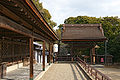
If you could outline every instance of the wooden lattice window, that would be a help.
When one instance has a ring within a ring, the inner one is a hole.
[[[0,49],[1,53],[2,61],[7,62],[16,61],[22,59],[22,57],[29,55],[29,47],[27,43],[25,43],[18,41],[19,42],[15,41],[5,40],[1,40],[0,44],[1,46],[1,51]]]
[[[8,53],[8,45],[6,41],[2,41],[2,58],[6,57]]]

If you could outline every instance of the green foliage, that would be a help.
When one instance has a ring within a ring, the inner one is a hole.
[[[79,16],[75,17],[70,17],[63,22],[66,24],[91,24],[100,23],[101,19],[101,18],[92,17],[84,16]]]
[[[40,12],[41,12],[41,11],[43,8],[42,3],[39,3],[39,0],[32,0],[35,5]]]
[[[57,25],[53,20],[49,20],[50,25],[53,27],[55,27]]]
[[[70,17],[67,19],[65,19],[64,23],[67,24],[94,24],[98,23],[102,24],[102,25],[104,32],[105,35],[108,39],[108,43],[107,47],[108,46],[107,50],[108,50],[107,52],[112,55],[114,56],[114,61],[116,62],[120,61],[120,19],[117,17],[106,17],[100,18],[102,17],[98,18],[94,17],[82,16],[79,16],[75,17]],[[100,54],[104,54],[104,44],[102,43],[97,44],[101,47],[98,49],[97,48],[97,53]],[[88,52],[83,51],[81,52],[86,52],[84,53],[88,54]]]
[[[46,20],[50,20],[51,18],[51,16],[48,10],[46,9],[42,9],[41,14],[42,12],[42,14]]]
[[[63,25],[61,23],[58,27],[60,28],[58,29],[62,29],[63,27]]]
[[[44,8],[43,7],[42,3],[39,2],[39,0],[32,0],[35,5],[41,14],[48,23],[52,28],[56,26],[57,25],[52,19],[51,21],[51,16],[48,10]]]
[[[63,26],[61,23],[58,27],[60,28],[56,30],[56,34],[58,35],[59,40],[61,40],[61,34]]]
[[[58,29],[55,31],[60,41],[61,37],[61,29]]]

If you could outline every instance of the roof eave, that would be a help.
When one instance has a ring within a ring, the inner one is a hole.
[[[56,39],[56,40],[59,40],[53,29],[50,26],[46,21],[42,15],[41,14],[38,10],[32,1],[32,0],[25,0],[26,3],[27,3],[27,5],[30,7],[30,6],[33,11],[38,17],[42,17],[40,18],[44,25],[45,25],[45,27],[47,27],[48,30],[54,35],[54,38],[56,38],[54,40]],[[35,8],[38,13],[39,13],[40,16],[38,16],[38,14],[35,11],[34,9]],[[29,1],[31,4],[29,4]],[[31,5],[32,4],[32,6]],[[33,8],[33,7],[35,7]]]
[[[61,40],[62,42],[67,41],[71,42],[72,41],[106,41],[108,39],[106,38],[103,38],[99,39],[63,39]]]

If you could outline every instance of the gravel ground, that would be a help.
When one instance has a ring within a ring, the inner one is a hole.
[[[6,74],[7,75],[3,77],[5,78],[1,80],[29,80],[29,66],[24,66],[24,67],[17,69]],[[34,64],[34,78],[39,74],[42,72],[42,65],[40,64]],[[46,67],[48,67],[48,64],[46,64]]]
[[[103,67],[105,66],[103,65],[91,65],[101,72],[108,76],[113,80],[120,80],[120,69],[114,68]]]
[[[79,69],[77,65],[74,63],[60,63],[56,64],[53,64],[43,76],[40,80],[87,80]]]

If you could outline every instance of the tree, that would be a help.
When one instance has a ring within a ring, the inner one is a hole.
[[[58,36],[59,40],[61,40],[61,29],[57,29],[56,32],[56,33]]]
[[[42,2],[41,4],[39,1],[40,0],[32,0],[35,5],[41,14],[48,23],[52,28],[56,26],[57,24],[52,20],[51,19],[51,15],[47,9],[43,8]]]

